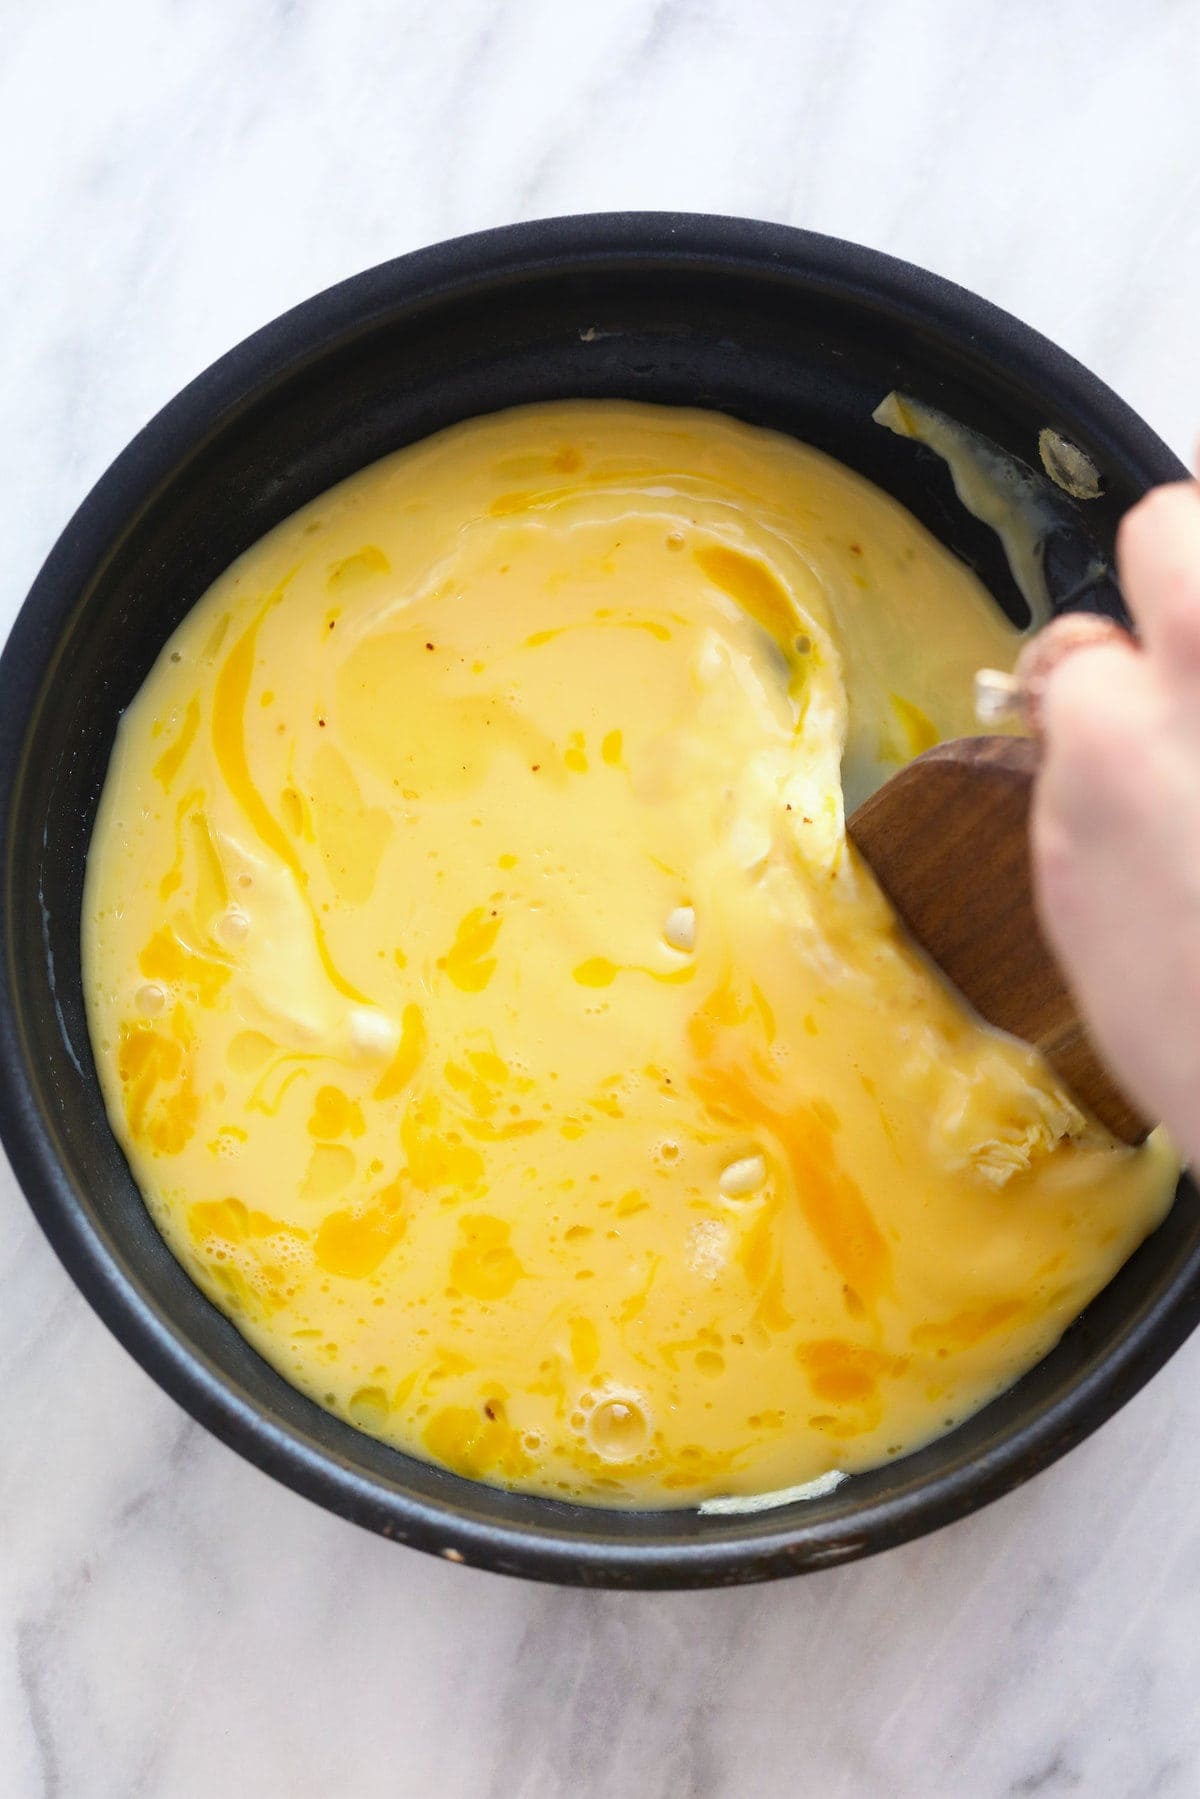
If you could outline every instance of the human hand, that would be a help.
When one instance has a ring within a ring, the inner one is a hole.
[[[1121,1086],[1148,1116],[1161,1118],[1184,1153],[1200,1159],[1200,484],[1186,482],[1155,489],[1123,519],[1117,543],[1118,575],[1140,639],[1087,644],[1064,658],[1046,677],[1041,706],[1043,753],[1031,819],[1035,891],[1042,922],[1092,1035]]]

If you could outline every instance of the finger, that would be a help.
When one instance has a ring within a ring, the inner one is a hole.
[[[1117,541],[1117,561],[1122,589],[1146,649],[1159,665],[1161,675],[1168,683],[1200,684],[1200,483],[1188,481],[1155,488],[1122,519]]]
[[[1040,736],[1042,728],[1041,712],[1044,692],[1053,673],[1068,656],[1073,656],[1086,647],[1115,642],[1127,648],[1133,647],[1133,641],[1123,629],[1110,619],[1096,614],[1080,612],[1063,615],[1052,621],[1027,642],[1018,659],[1014,673],[1020,691],[1024,717],[1034,734]]]
[[[1159,705],[1154,674],[1145,657],[1126,639],[1081,647],[1055,667],[1048,676],[1041,700],[1042,763],[1038,783],[1041,810],[1053,813],[1064,828],[1094,841],[1103,841],[1116,825],[1144,808],[1147,746],[1153,743]]]
[[[1031,825],[1035,895],[1044,929],[1068,975],[1088,987],[1090,972],[1103,965],[1115,942],[1138,943],[1137,907],[1152,856],[1149,796],[1155,787],[1152,759],[1161,731],[1158,718],[1161,701],[1148,659],[1133,651],[1108,646],[1082,650],[1059,668],[1046,693],[1043,754],[1034,792]]]

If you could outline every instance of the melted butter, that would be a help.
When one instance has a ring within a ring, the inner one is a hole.
[[[1052,616],[1053,608],[1042,557],[1046,540],[1054,531],[1071,525],[1071,517],[1054,486],[996,444],[925,402],[891,391],[876,408],[873,420],[896,434],[927,446],[945,461],[959,501],[975,517],[990,527],[998,536],[1015,583],[1029,609],[1032,628],[1041,628]],[[1058,488],[1075,498],[1096,498],[1101,489],[1097,472],[1083,452],[1047,428],[1038,436],[1042,463]],[[1099,561],[1090,572],[1097,579],[1107,571]]]
[[[223,575],[176,632],[122,723],[89,859],[83,941],[93,1042],[111,1118],[156,1223],[197,1282],[288,1379],[363,1429],[468,1476],[606,1505],[778,1504],[923,1443],[978,1407],[1040,1357],[1168,1208],[1175,1164],[1159,1139],[1132,1153],[1089,1129],[1033,1051],[981,1028],[911,950],[844,836],[843,809],[927,744],[971,730],[974,669],[1012,666],[1020,639],[971,576],[890,499],[811,449],[709,414],[582,402],[526,409],[466,424],[373,466],[288,520]]]

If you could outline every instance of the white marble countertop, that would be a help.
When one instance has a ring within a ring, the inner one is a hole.
[[[1200,12],[1190,0],[977,1],[782,7],[776,0],[617,0],[585,10],[557,0],[141,0],[0,0],[0,405],[1,633],[71,509],[135,428],[209,360],[286,306],[342,276],[421,243],[518,217],[631,206],[739,212],[825,229],[920,261],[1005,305],[1082,357],[1186,456],[1200,421],[1197,295],[1200,290]],[[556,1591],[453,1568],[366,1536],[273,1484],[192,1424],[119,1349],[73,1290],[0,1168],[0,1793],[49,1799],[390,1798],[483,1799],[785,1799],[1000,1799],[1000,1795],[1195,1796],[1200,1778],[1200,1339],[1094,1439],[1024,1490],[941,1534],[871,1562],[764,1589],[660,1596]]]

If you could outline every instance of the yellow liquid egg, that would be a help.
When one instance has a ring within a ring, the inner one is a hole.
[[[982,1027],[907,943],[844,833],[843,810],[923,747],[970,730],[973,669],[1012,663],[1019,639],[974,578],[893,501],[819,452],[704,412],[593,402],[528,407],[460,425],[364,470],[288,519],[223,574],[177,629],[121,723],[88,861],[83,955],[93,1044],[112,1123],[156,1224],[189,1274],[272,1364],[315,1400],[401,1449],[495,1484],[609,1505],[670,1506],[778,1491],[911,1451],[988,1400],[1040,1357],[1167,1211],[1177,1170],[1161,1138],[1132,1152],[1087,1123],[1033,1051]]]

